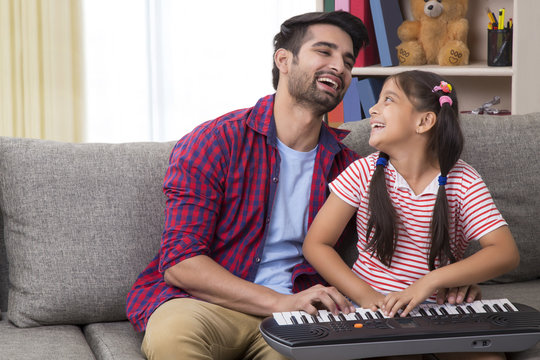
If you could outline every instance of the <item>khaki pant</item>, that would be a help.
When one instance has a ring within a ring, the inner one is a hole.
[[[201,359],[229,359],[280,360],[287,359],[268,346],[258,330],[262,318],[249,315],[206,302],[187,298],[179,298],[167,301],[157,308],[149,319],[142,345],[142,350],[149,360],[180,359],[196,360]]]

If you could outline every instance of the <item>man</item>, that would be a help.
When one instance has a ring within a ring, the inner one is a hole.
[[[138,278],[128,296],[127,313],[136,330],[146,330],[142,350],[149,359],[284,359],[264,342],[257,328],[262,318],[278,311],[302,310],[314,314],[320,305],[335,313],[354,311],[352,305],[335,288],[322,286],[323,281],[302,257],[301,248],[308,227],[326,198],[328,184],[358,156],[339,142],[347,134],[322,124],[323,115],[338,105],[351,81],[351,71],[359,50],[367,41],[367,31],[359,19],[346,12],[310,13],[294,17],[284,22],[274,40],[273,84],[277,93],[260,99],[253,108],[236,111],[200,125],[178,142],[171,154],[169,167],[164,180],[164,191],[167,197],[165,228],[159,253]]]

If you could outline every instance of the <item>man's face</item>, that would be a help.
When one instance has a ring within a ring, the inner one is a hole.
[[[317,24],[310,26],[297,56],[293,58],[289,74],[288,89],[290,94],[299,104],[311,107],[318,116],[330,111],[340,103],[351,81],[351,71],[354,65],[353,47],[351,37],[337,26],[326,24]]]

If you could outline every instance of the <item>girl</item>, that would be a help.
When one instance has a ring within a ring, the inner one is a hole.
[[[330,184],[331,194],[311,225],[303,245],[304,256],[327,281],[363,308],[380,309],[387,315],[393,316],[402,308],[401,316],[405,316],[415,307],[425,301],[435,301],[437,289],[465,286],[488,280],[515,268],[519,261],[518,250],[506,223],[497,209],[483,180],[470,165],[459,159],[463,146],[463,138],[459,124],[457,97],[451,85],[435,74],[421,71],[409,71],[388,77],[382,89],[378,103],[370,109],[371,134],[368,144],[380,151],[356,161]],[[351,271],[334,249],[334,245],[350,219],[355,212],[359,255]],[[469,258],[462,258],[469,241],[477,240],[483,248]],[[476,353],[464,358],[484,358],[505,359],[502,354]],[[451,358],[450,353],[441,358]]]

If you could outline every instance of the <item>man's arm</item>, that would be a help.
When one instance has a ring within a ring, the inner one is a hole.
[[[235,310],[259,316],[269,316],[273,312],[300,310],[313,314],[317,313],[317,306],[321,305],[336,315],[340,310],[346,313],[353,312],[354,308],[348,300],[334,288],[317,285],[299,293],[291,295],[284,295],[262,286],[237,277],[207,256],[203,255],[198,255],[180,262],[167,269],[164,274],[164,278],[167,284],[181,288],[197,298]]]

